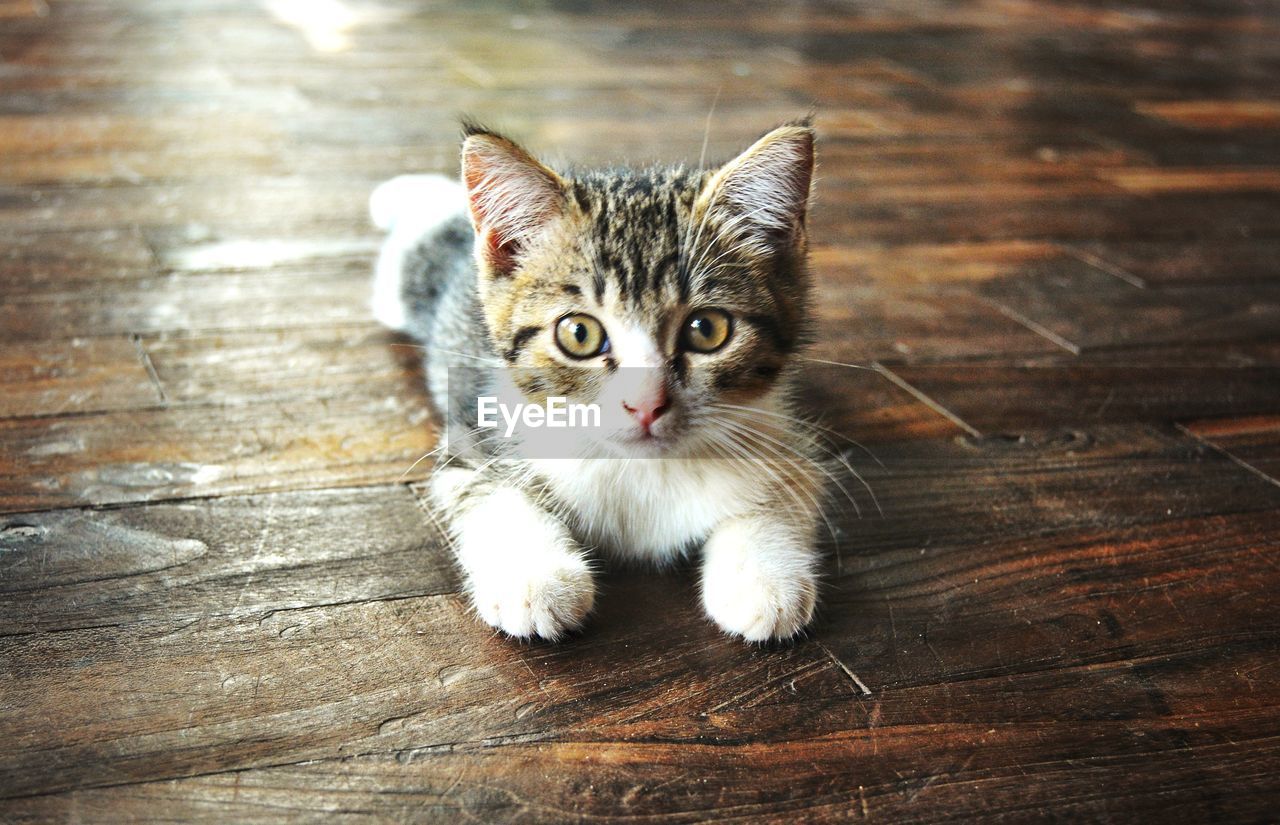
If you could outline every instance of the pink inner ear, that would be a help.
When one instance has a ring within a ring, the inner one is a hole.
[[[463,179],[468,191],[471,214],[485,256],[492,268],[505,273],[511,270],[520,251],[563,211],[563,199],[560,182],[552,173],[513,144],[494,138],[469,138],[463,149]]]
[[[486,176],[484,168],[477,164],[465,164],[463,170],[464,182],[468,191],[468,197],[473,226],[477,234],[481,250],[490,266],[498,272],[507,273],[514,267],[517,244],[513,239],[504,243],[497,227],[501,217],[496,205],[479,196]]]

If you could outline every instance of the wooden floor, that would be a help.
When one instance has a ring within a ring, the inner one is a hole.
[[[1106,0],[915,2],[399,2],[395,0],[0,0],[0,796],[0,820],[252,822],[343,816],[352,820],[936,821],[943,819],[1275,822],[1280,796],[1280,7],[1270,0],[1137,5]],[[709,156],[725,157],[772,124],[815,108],[822,143],[813,228],[822,336],[809,367],[812,402],[830,428],[867,446],[846,451],[873,491],[834,513],[823,604],[812,633],[795,645],[756,649],[722,637],[697,609],[695,573],[611,573],[590,629],[563,645],[519,644],[497,637],[470,616],[422,495],[434,436],[415,351],[374,325],[365,306],[377,237],[365,214],[374,183],[403,171],[454,171],[460,113],[502,126],[547,153],[581,161],[697,160],[711,103]]]

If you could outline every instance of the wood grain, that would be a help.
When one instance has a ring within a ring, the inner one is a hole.
[[[0,467],[0,512],[19,512],[44,508],[126,503],[255,491],[343,486],[424,478],[426,461],[414,467],[414,462],[434,448],[434,436],[424,398],[378,397],[284,401],[226,408],[215,412],[199,407],[125,411],[70,418],[0,420],[0,441],[6,448]]]
[[[144,356],[137,342],[123,337],[75,339],[39,344],[15,343],[0,349],[0,416],[42,416],[136,408],[160,403],[161,397],[147,370]]]
[[[912,816],[929,799],[957,818],[1034,818],[1049,808],[1074,818],[1134,821],[1166,812],[1171,804],[1195,817],[1265,821],[1276,783],[1265,771],[1276,755],[1270,727],[1256,717],[1215,726],[1214,733],[1238,743],[1189,748],[1181,731],[1153,725],[1134,730],[1130,721],[1077,726],[1076,748],[1045,755],[1031,775],[1017,764],[1040,752],[1039,739],[1066,733],[1052,728],[929,727],[898,735],[888,732],[796,742],[765,749],[728,743],[674,750],[666,744],[585,742],[522,744],[426,753],[410,762],[375,755],[113,789],[89,790],[19,801],[13,808],[18,822],[64,817],[85,811],[119,811],[124,816],[150,817],[158,813],[211,822],[225,815],[246,822],[272,822],[283,816],[307,819],[331,817],[421,821],[443,818],[476,818],[497,822],[533,822],[551,818],[607,818],[621,808],[632,821],[694,823],[727,816],[745,822],[840,822],[859,818]],[[913,753],[931,738],[950,732],[958,741],[929,774],[913,770]],[[1219,799],[1202,791],[1225,781],[1242,791]],[[1122,745],[1145,736],[1163,743],[1139,753]],[[1087,787],[1071,778],[1081,771],[1091,777]],[[1245,729],[1251,720],[1264,725],[1255,734]]]
[[[1280,418],[1271,414],[1250,418],[1229,418],[1190,422],[1186,425],[1190,432],[1224,450],[1227,454],[1280,485]]]
[[[158,333],[173,331],[211,331],[347,324],[369,320],[370,315],[367,302],[368,259],[336,259],[290,270],[283,267],[268,271],[177,273],[168,276],[130,281],[112,289],[73,287],[11,296],[0,307],[0,341],[75,337],[78,331],[96,334]]]
[[[404,397],[422,397],[424,380],[421,369],[422,349],[413,340],[368,324],[285,330],[163,334],[144,337],[140,343],[154,369],[159,387],[170,404],[245,404],[302,397],[339,397],[364,394],[370,397],[394,393]]]
[[[0,589],[6,600],[0,611],[0,635],[161,621],[170,622],[288,611],[310,606],[453,592],[457,588],[448,556],[434,522],[404,485],[222,498],[216,500],[107,510],[58,510],[0,518]]]
[[[41,228],[6,233],[6,247],[0,254],[0,284],[7,297],[22,293],[65,288],[71,285],[120,279],[153,277],[156,273],[154,255],[141,232],[134,227],[120,227],[102,230],[68,231]],[[40,202],[33,199],[33,206],[38,210]]]
[[[1089,264],[1057,262],[1046,266],[1033,266],[1013,277],[981,284],[980,291],[1005,312],[1080,349],[1115,346],[1263,341],[1273,340],[1280,326],[1280,286],[1273,284],[1246,286],[1225,285],[1217,289],[1142,289]]]
[[[941,284],[961,282],[983,281],[1015,273],[1020,265],[1053,257],[1059,253],[1052,244],[1034,242],[1009,241],[948,244],[852,245],[817,246],[811,250],[810,259],[816,270],[822,273],[838,274],[842,281],[900,284],[917,283]]]
[[[1062,352],[1066,345],[1059,340],[1025,324],[1020,317],[1012,317],[977,296],[962,291],[933,287],[851,286],[824,283],[820,301],[822,353],[831,359],[864,363],[875,360],[905,358],[927,360],[995,355],[1030,355]]]
[[[1105,179],[1128,191],[1140,194],[1154,194],[1176,192],[1280,192],[1280,175],[1275,170],[1261,169],[1184,168],[1180,169],[1163,168],[1159,169],[1125,169],[1109,170],[1102,174]]]
[[[1017,433],[1027,429],[1053,425],[1086,428],[1102,423],[1171,422],[1214,416],[1268,412],[1280,405],[1280,363],[1220,363],[1199,366],[1181,359],[1161,364],[1158,355],[1125,351],[1112,362],[1079,361],[1023,364],[889,364],[889,371],[976,430],[986,433]],[[1141,361],[1144,354],[1155,359],[1155,363]]]
[[[1097,266],[1117,272],[1122,278],[1135,279],[1143,286],[1170,286],[1246,282],[1274,282],[1280,274],[1276,264],[1280,259],[1280,239],[1272,238],[1230,240],[1212,244],[1202,244],[1191,241],[1135,241],[1081,245],[1076,251]]]
[[[2,722],[5,738],[20,746],[0,761],[0,776],[9,795],[31,795],[86,785],[111,785],[152,776],[158,755],[165,754],[167,778],[213,772],[228,768],[383,752],[392,755],[464,742],[550,739],[556,729],[598,727],[604,723],[765,703],[809,692],[806,681],[819,680],[813,691],[838,689],[847,697],[855,690],[826,652],[815,643],[765,655],[724,637],[696,615],[694,588],[649,580],[645,592],[665,618],[638,626],[625,596],[640,596],[636,580],[619,585],[613,605],[603,607],[592,636],[558,647],[513,645],[470,619],[457,596],[409,597],[186,620],[131,623],[117,628],[91,628],[4,638],[7,688],[17,711]],[[90,707],[70,701],[86,683],[109,704]],[[609,662],[608,670],[582,671],[583,657]],[[260,730],[263,717],[281,720],[277,731]],[[77,655],[87,644],[98,651],[89,663]],[[56,719],[57,739],[47,737],[49,719]],[[92,640],[110,638],[104,648]]]
[[[0,820],[7,822],[549,821],[748,822],[948,821],[1271,822],[1280,796],[1280,544],[1280,115],[1280,19],[1269,3],[1202,3],[792,4],[783,9],[739,3],[258,3],[245,0],[0,0],[0,742]],[[697,555],[663,572],[600,565],[597,607],[584,630],[558,645],[502,639],[472,616],[427,492],[435,433],[416,347],[375,327],[367,305],[377,234],[366,201],[376,183],[403,172],[457,173],[460,113],[508,131],[548,157],[587,165],[650,160],[708,167],[812,108],[820,137],[815,199],[809,215],[815,293],[801,391],[838,481],[821,531],[822,597],[814,626],[792,643],[750,647],[720,634],[700,610]]]
[[[908,441],[867,445],[877,461],[848,447],[844,454],[880,502],[879,510],[865,500],[871,494],[855,479],[840,478],[862,507],[860,515],[841,495],[842,510],[832,521],[838,538],[832,549],[839,572],[874,550],[889,549],[919,556],[954,546],[973,553],[997,536],[1018,535],[1035,554],[1037,537],[1065,530],[1092,527],[1117,530],[1174,519],[1218,513],[1272,512],[1280,503],[1279,492],[1209,446],[1173,433],[1143,427],[1112,425],[981,436],[958,436],[946,441]],[[944,575],[931,564],[912,565],[924,577]]]
[[[1139,102],[1136,107],[1138,111],[1194,128],[1229,131],[1245,128],[1257,128],[1272,129],[1280,126],[1280,104],[1269,100],[1177,100],[1157,102]]]

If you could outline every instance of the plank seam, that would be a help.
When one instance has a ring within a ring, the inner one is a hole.
[[[1236,455],[1229,450],[1202,436],[1180,423],[1176,423],[1175,428],[1196,441],[1206,446],[1272,485],[1280,486],[1280,479],[1275,478]]]
[[[897,386],[905,391],[934,411],[942,415],[974,438],[980,438],[982,433],[957,416],[938,402],[896,374],[883,363],[878,361],[874,363],[876,370]]]
[[[1121,267],[1099,256],[1080,248],[1073,244],[1062,244],[1058,247],[1066,253],[1085,264],[1115,277],[1137,288],[1145,289],[1149,286],[1146,281]]]
[[[1022,325],[1033,332],[1045,338],[1075,356],[1079,356],[1082,351],[1081,347],[1075,344],[1034,320],[998,301],[982,296],[977,296],[981,301],[1010,319]]]
[[[189,503],[227,499],[259,497],[288,494],[333,492],[400,487],[402,483],[392,480],[380,480],[366,479],[324,487],[288,486],[227,491],[193,495],[165,496],[146,499],[135,499],[111,502],[72,504],[65,506],[41,507],[13,510],[3,510],[4,500],[0,498],[0,519],[27,515],[73,511],[106,512],[162,505]],[[412,484],[427,480],[425,476],[402,484]]]

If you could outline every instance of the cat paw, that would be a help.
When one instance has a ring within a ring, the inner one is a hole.
[[[510,636],[523,639],[536,636],[553,641],[580,627],[594,604],[595,584],[585,561],[575,556],[567,555],[555,565],[540,569],[504,571],[484,582],[473,582],[472,599],[477,612],[485,622]]]
[[[704,610],[724,632],[754,642],[788,639],[802,631],[812,619],[816,603],[817,583],[815,573],[806,567],[782,573],[768,570],[748,559],[739,558],[733,559],[710,559],[704,568],[702,594]]]

